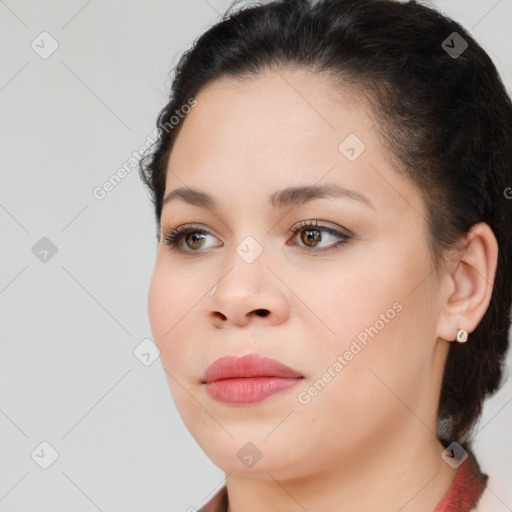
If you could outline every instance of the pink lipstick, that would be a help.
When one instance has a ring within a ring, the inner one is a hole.
[[[275,360],[262,356],[251,354],[240,357],[226,356],[218,359],[208,367],[203,377],[203,381],[210,396],[217,401],[234,404],[250,404],[259,402],[274,394],[287,389],[297,384],[303,377],[300,373]]]

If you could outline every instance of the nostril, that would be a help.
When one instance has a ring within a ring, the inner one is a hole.
[[[259,309],[255,310],[255,312],[258,316],[263,317],[264,317],[268,316],[269,312],[268,310],[264,309]]]
[[[214,315],[218,317],[222,320],[226,320],[228,318],[225,315],[220,312],[214,312]]]

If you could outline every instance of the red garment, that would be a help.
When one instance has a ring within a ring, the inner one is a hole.
[[[436,507],[433,512],[470,512],[477,503],[485,488],[488,479],[487,475],[481,473],[479,466],[473,454],[469,453],[467,458],[458,468],[451,486],[448,491]],[[227,512],[228,500],[227,489],[225,485],[199,512]]]
[[[469,512],[476,505],[486,486],[488,476],[481,473],[479,466],[473,454],[470,452],[467,459],[460,465],[456,473],[454,480],[447,493],[434,510],[434,512]]]

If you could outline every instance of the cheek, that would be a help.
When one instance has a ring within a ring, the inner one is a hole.
[[[338,273],[332,272],[330,280],[321,280],[322,288],[309,295],[308,305],[330,329],[331,333],[322,327],[323,337],[315,346],[314,378],[319,377],[336,362],[338,356],[344,356],[343,370],[336,374],[335,380],[343,393],[342,400],[370,405],[377,394],[379,404],[396,400],[379,377],[389,386],[406,396],[417,392],[417,383],[424,379],[434,347],[434,325],[429,310],[431,306],[430,280],[425,278],[428,274],[428,261],[422,262],[420,257],[401,258],[380,258],[379,264],[370,271],[361,272],[353,271],[356,265],[350,266],[351,272]],[[328,385],[334,393],[335,386]],[[336,393],[331,398],[336,400]]]
[[[386,325],[377,324],[377,330],[369,329],[377,323],[373,313],[385,313],[387,309],[377,307],[371,310],[372,314],[358,319],[350,318],[349,326],[338,320],[339,335],[337,346],[331,345],[330,349],[323,347],[315,355],[315,368],[307,382],[298,392],[303,392],[298,399],[299,409],[305,420],[309,418],[311,422],[312,436],[322,440],[326,434],[329,439],[337,439],[339,449],[354,448],[354,444],[363,443],[376,434],[382,435],[395,429],[400,422],[411,419],[411,415],[404,403],[415,404],[421,395],[426,376],[425,354],[416,348],[407,337],[409,306],[405,304]],[[332,440],[324,446],[327,454],[332,447]],[[347,336],[342,335],[343,329],[347,329]],[[383,306],[388,306],[384,299]]]
[[[150,283],[148,293],[148,314],[151,329],[155,343],[160,351],[160,358],[174,403],[181,414],[187,414],[188,408],[192,405],[186,396],[182,396],[180,384],[186,376],[183,372],[185,368],[189,368],[189,360],[190,356],[187,352],[188,344],[183,342],[186,334],[183,330],[184,320],[184,302],[187,302],[183,296],[187,289],[181,286],[179,273],[170,273],[157,260]]]
[[[210,289],[204,278],[204,273],[171,265],[164,257],[159,256],[155,264],[148,291],[148,313],[149,321],[154,340],[160,351],[161,360],[165,370],[180,379],[187,378],[187,370],[192,370],[192,362],[200,361],[197,344],[191,343],[191,339],[197,339],[197,332],[203,322],[204,318],[198,321],[198,314],[201,314],[201,301]]]
[[[178,338],[187,311],[190,311],[194,302],[190,297],[190,289],[182,284],[183,276],[178,272],[173,272],[157,261],[153,272],[148,291],[148,316],[154,339],[163,356],[170,350],[177,350],[180,344],[176,342]]]
[[[174,308],[171,294],[169,292],[169,287],[173,284],[166,280],[157,262],[152,275],[148,292],[148,313],[151,329],[156,342],[159,346],[167,329],[171,327]]]
[[[384,271],[374,272],[358,272],[356,266],[352,264],[347,272],[331,272],[324,278],[318,281],[322,286],[307,295],[307,304],[327,328],[322,327],[324,341],[322,345],[327,351],[348,349],[351,341],[359,335],[364,343],[366,330],[378,322],[379,331],[386,331],[388,323],[382,325],[380,315],[390,311],[385,320],[396,315],[392,305],[400,297],[397,288],[397,283],[387,281],[385,277],[388,273]],[[298,295],[303,296],[304,292],[298,291]]]

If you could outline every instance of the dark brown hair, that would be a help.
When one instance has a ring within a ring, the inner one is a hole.
[[[391,0],[278,0],[261,5],[249,6],[225,15],[223,19],[206,31],[182,57],[176,69],[168,103],[160,113],[157,122],[158,138],[150,153],[141,161],[140,174],[150,191],[159,228],[169,154],[182,124],[181,119],[169,129],[170,119],[209,83],[223,76],[251,78],[269,69],[290,66],[324,74],[362,94],[371,103],[379,134],[390,147],[397,171],[407,176],[421,192],[428,209],[429,244],[437,268],[443,256],[476,223],[485,222],[492,228],[499,245],[498,265],[490,306],[466,344],[452,343],[446,365],[439,406],[438,436],[445,445],[455,440],[469,445],[471,428],[481,412],[483,399],[500,387],[510,327],[512,243],[512,105],[497,71],[489,56],[459,24],[433,9],[413,1],[402,3]]]

